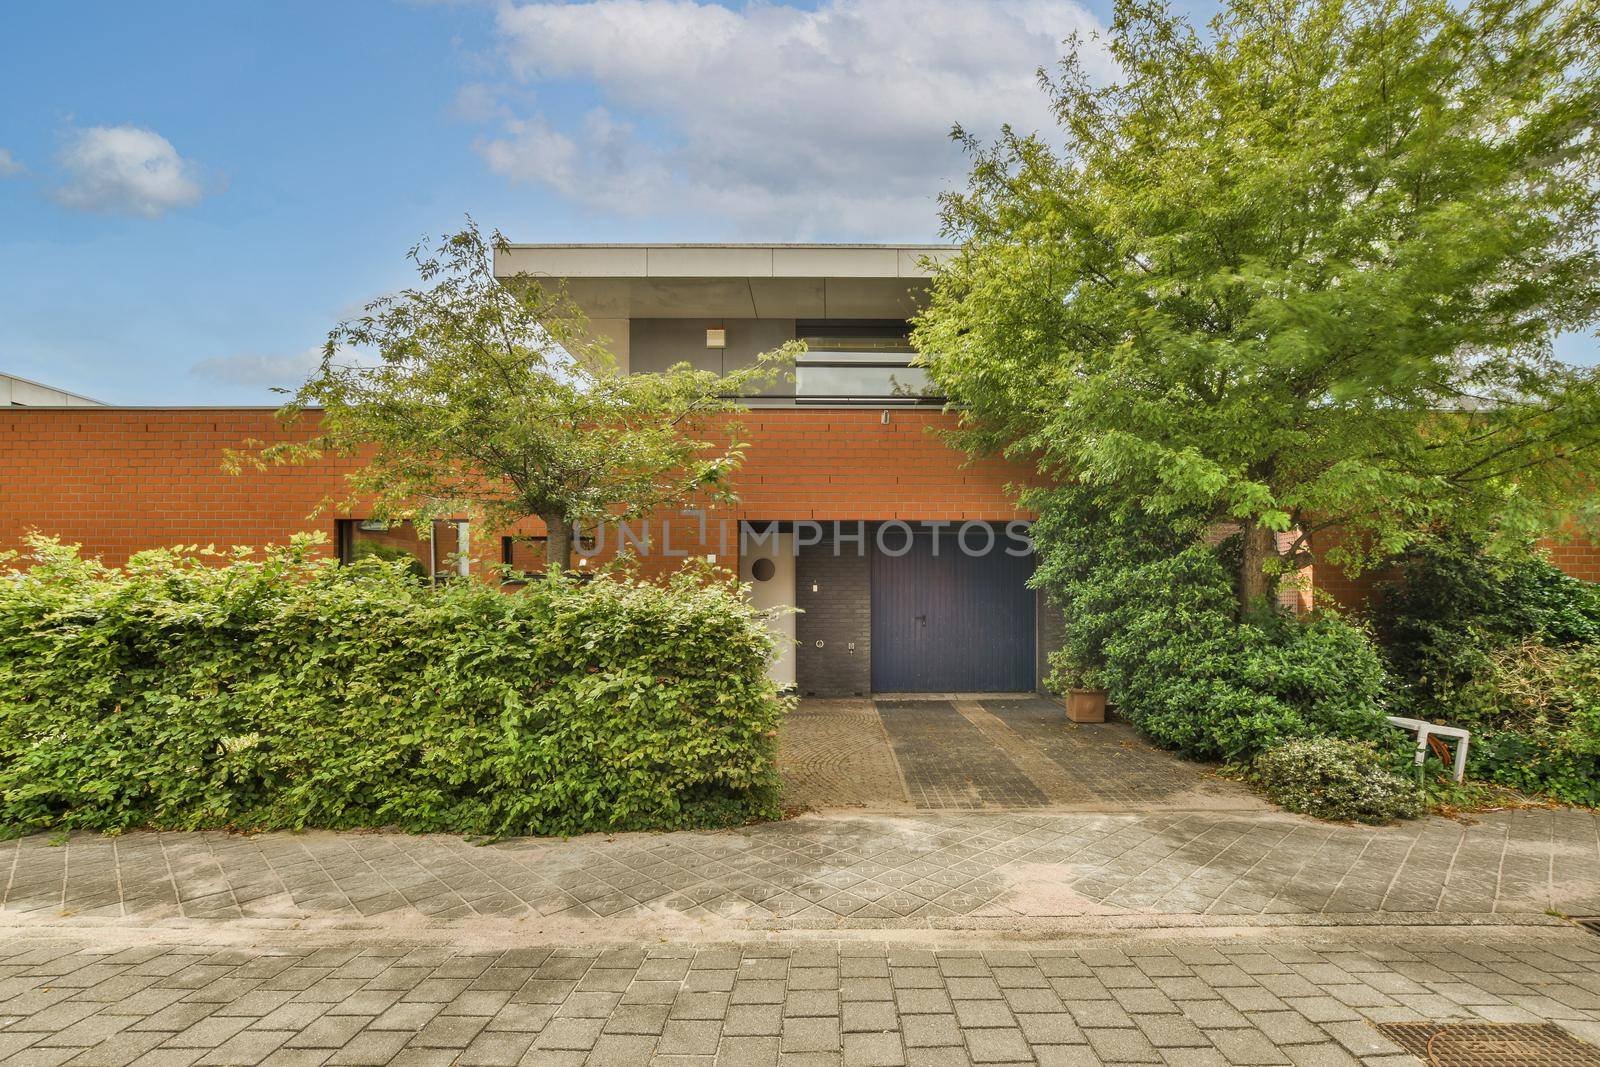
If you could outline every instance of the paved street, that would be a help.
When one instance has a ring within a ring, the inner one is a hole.
[[[466,919],[549,920],[558,928],[613,930],[619,925],[713,938],[795,929],[1048,929],[1086,917],[1116,924],[1547,921],[1546,911],[1600,916],[1600,816],[1575,809],[1525,809],[1458,821],[1434,818],[1383,828],[1327,824],[1278,812],[1109,814],[935,813],[888,816],[822,814],[724,832],[585,836],[571,840],[515,839],[477,845],[457,837],[369,833],[72,835],[63,841],[41,834],[0,845],[4,914],[20,920],[70,916],[101,921],[219,920],[412,922]]]
[[[371,834],[144,834],[22,838],[0,851],[7,886],[0,918],[0,1055],[5,1063],[102,1067],[208,1064],[643,1064],[1292,1063],[1418,1063],[1373,1024],[1403,1022],[1551,1023],[1600,1043],[1600,939],[1546,913],[1600,914],[1600,824],[1592,813],[1531,808],[1463,822],[1434,819],[1383,829],[1333,826],[1271,812],[1111,814],[950,813],[816,816],[729,832],[469,843],[458,838]]]
[[[1044,703],[955,700],[911,707],[857,701],[807,702],[784,736],[790,786],[843,807],[733,831],[490,841],[380,833],[36,835],[0,844],[0,1064],[94,1067],[221,1065],[764,1065],[1169,1064],[1418,1065],[1429,1048],[1439,1064],[1600,1064],[1600,1050],[1530,1052],[1528,1041],[1600,1040],[1600,939],[1561,916],[1600,916],[1600,817],[1589,811],[1536,808],[1375,828],[1321,823],[1271,809],[1237,787],[1127,737],[1120,726],[1070,731]],[[1546,1026],[1516,1035],[1458,1028],[1467,1024]],[[1444,1030],[1381,1030],[1389,1024],[1456,1024]],[[1452,1059],[1450,1050],[1471,1046],[1478,1060]]]
[[[298,1067],[332,1064],[462,1065],[561,1064],[761,1065],[1180,1064],[1400,1065],[1420,1063],[1374,1026],[1397,1021],[1557,1022],[1569,1033],[1600,1038],[1600,938],[1573,931],[1438,931],[1400,936],[1108,937],[1063,944],[929,947],[913,941],[757,941],[740,944],[474,946],[398,941],[350,942],[349,936],[273,939],[238,948],[156,930],[135,940],[28,935],[0,943],[0,1056],[15,1066],[239,1064]]]

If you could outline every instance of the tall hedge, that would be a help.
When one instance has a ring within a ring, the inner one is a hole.
[[[1064,646],[1051,656],[1053,685],[1104,687],[1119,713],[1159,744],[1196,758],[1244,763],[1292,738],[1324,736],[1382,741],[1399,738],[1386,723],[1381,702],[1388,683],[1383,664],[1366,631],[1327,611],[1300,619],[1272,609],[1240,620],[1229,568],[1220,559],[1228,547],[1206,544],[1207,521],[1197,516],[1161,516],[1109,506],[1093,488],[1069,485],[1036,491],[1028,499],[1040,516],[1033,529],[1040,560],[1033,581],[1063,607]]]
[[[258,557],[191,549],[142,553],[118,571],[79,558],[75,549],[40,539],[31,542],[27,569],[0,570],[0,823],[14,829],[400,827],[410,831],[549,834],[730,824],[776,814],[775,734],[784,707],[764,671],[773,641],[755,613],[727,586],[686,575],[670,582],[538,580],[509,595],[475,581],[429,587],[399,564],[370,559],[346,568],[310,553],[304,540]]]

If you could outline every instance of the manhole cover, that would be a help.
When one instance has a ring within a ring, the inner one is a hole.
[[[1600,1067],[1600,1050],[1575,1038],[1559,1027],[1551,1024],[1400,1023],[1378,1025],[1382,1032],[1433,1067]]]

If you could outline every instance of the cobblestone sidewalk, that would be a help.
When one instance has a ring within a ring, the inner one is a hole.
[[[969,1064],[1271,1064],[1395,1066],[1418,1063],[1372,1025],[1400,1021],[1552,1022],[1588,1039],[1600,1032],[1600,941],[1582,932],[1394,936],[1379,942],[1318,938],[1114,939],[1024,948],[935,948],[879,942],[719,944],[597,948],[523,947],[476,950],[417,944],[267,944],[244,948],[148,943],[129,948],[97,946],[73,936],[0,941],[0,1059],[14,1067],[183,1067],[214,1064],[313,1067],[324,1065],[658,1065],[950,1067]]]
[[[813,816],[726,832],[508,840],[480,847],[456,837],[326,833],[73,835],[63,843],[42,835],[0,844],[1,916],[11,923],[86,917],[109,922],[238,919],[376,921],[557,918],[575,927],[619,928],[719,937],[773,929],[970,928],[1028,929],[1030,924],[1086,917],[1112,924],[1386,922],[1547,921],[1546,911],[1600,916],[1600,818],[1587,811],[1527,809],[1460,822],[1434,818],[1382,829],[1320,823],[1279,813],[1167,813],[1118,815],[930,813],[896,816]]]

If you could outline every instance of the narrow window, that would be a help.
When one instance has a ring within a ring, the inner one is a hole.
[[[916,354],[909,340],[907,322],[896,320],[798,320],[796,336],[807,343],[807,351],[796,363],[796,398],[801,401],[931,403],[941,401],[923,368],[910,366]]]

